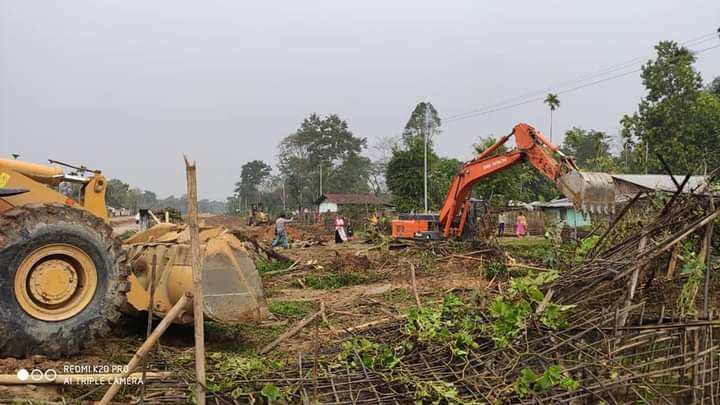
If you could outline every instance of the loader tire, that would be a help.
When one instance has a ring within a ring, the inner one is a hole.
[[[40,354],[54,359],[75,354],[109,332],[111,324],[117,321],[120,315],[119,309],[126,301],[128,267],[120,241],[112,236],[112,228],[97,217],[86,211],[57,204],[29,204],[4,212],[0,217],[0,332],[0,356],[23,357]]]

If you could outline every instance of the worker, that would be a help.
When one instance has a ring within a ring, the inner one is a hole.
[[[353,226],[351,222],[348,218],[344,217],[343,218],[344,223],[345,221],[346,234],[346,238],[349,239],[353,236],[354,232]]]
[[[504,234],[505,229],[505,225],[507,221],[507,215],[505,212],[501,212],[498,216],[498,232],[497,236],[501,238]]]
[[[517,217],[516,222],[516,236],[520,237],[524,237],[528,234],[527,227],[527,219],[524,214],[520,212]]]
[[[276,236],[271,245],[273,248],[280,244],[284,249],[289,249],[289,242],[286,228],[286,224],[292,222],[295,218],[286,219],[286,214],[282,212],[276,220],[275,225],[275,232]]]
[[[345,221],[343,217],[337,214],[335,220],[335,243],[342,243],[347,240],[347,236],[345,230]]]

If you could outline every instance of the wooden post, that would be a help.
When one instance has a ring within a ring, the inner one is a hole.
[[[415,268],[414,264],[411,263],[410,268],[411,278],[412,288],[416,302],[417,308],[419,310],[421,310],[421,301],[420,301],[418,292],[416,279]]]
[[[137,367],[160,337],[187,305],[192,296],[190,293],[185,293],[169,311],[150,336],[140,347],[127,365],[127,370],[122,375],[121,379],[127,378]],[[99,401],[99,405],[105,405],[109,404],[121,388],[122,384],[112,384],[101,400]]]
[[[185,158],[187,181],[187,193],[188,211],[187,220],[189,227],[191,248],[192,266],[193,292],[193,310],[195,337],[195,362],[197,386],[196,387],[196,401],[197,405],[205,405],[205,387],[206,383],[205,366],[204,325],[204,308],[202,284],[202,260],[200,248],[198,217],[197,185],[196,170],[196,166],[194,161],[190,162],[186,156]]]

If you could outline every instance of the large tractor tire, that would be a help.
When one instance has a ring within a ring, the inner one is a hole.
[[[23,357],[39,354],[54,358],[75,354],[98,338],[107,334],[120,315],[119,309],[126,301],[128,267],[120,241],[112,236],[112,228],[87,211],[54,204],[33,204],[3,212],[0,218],[0,356]]]

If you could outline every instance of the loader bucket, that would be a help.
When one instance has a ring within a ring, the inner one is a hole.
[[[201,228],[200,235],[203,271],[202,277],[204,312],[206,318],[225,323],[233,323],[259,321],[267,318],[269,314],[260,277],[243,243],[221,227]],[[185,226],[162,224],[135,235],[123,244],[133,271],[129,278],[131,286],[128,294],[129,312],[146,311],[150,298],[151,269],[154,255],[156,264],[154,282],[153,313],[158,316],[163,316],[185,292],[192,291],[192,262],[188,230]],[[188,311],[177,318],[176,323],[192,323],[192,313]]]
[[[581,172],[577,170],[573,170],[558,178],[556,183],[561,192],[577,207],[587,212],[594,213],[605,213],[614,212],[615,197],[615,187],[613,177],[607,173],[591,172]]]

